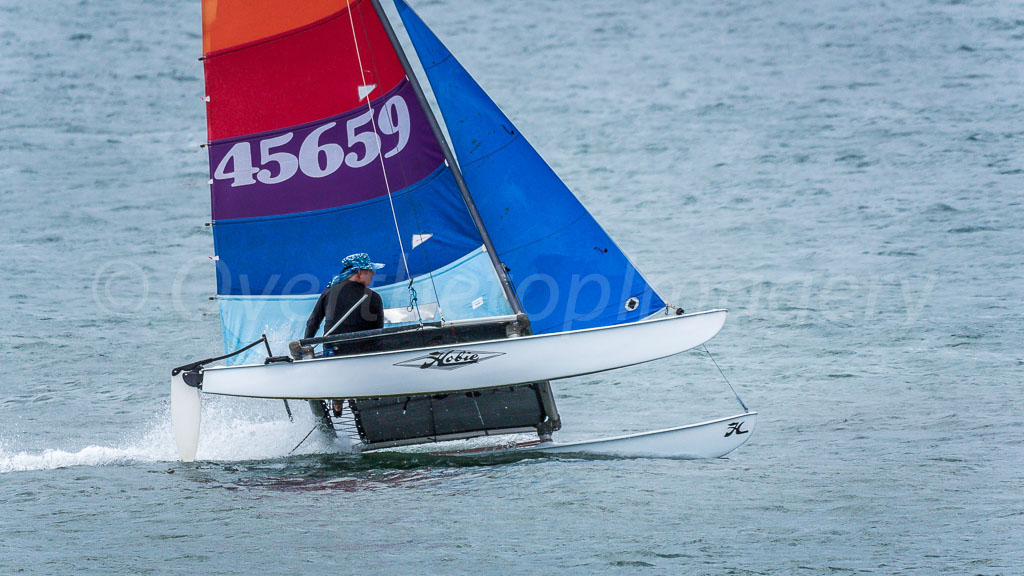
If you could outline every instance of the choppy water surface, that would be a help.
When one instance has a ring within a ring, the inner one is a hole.
[[[290,424],[277,402],[209,402],[199,465],[183,466],[174,459],[166,397],[169,367],[219,350],[219,323],[215,308],[206,165],[198,2],[1,2],[0,7],[0,268],[5,285],[0,291],[0,572],[59,573],[343,573],[794,574],[1020,574],[1024,558],[1024,426],[1022,422],[1024,218],[1023,18],[1013,2],[493,2],[414,2],[425,18],[665,295],[688,310],[729,306],[731,320],[710,346],[748,404],[763,415],[751,441],[727,459],[712,461],[553,458],[447,459],[424,455],[353,457],[313,442],[288,455],[312,424],[304,416]],[[568,440],[675,425],[739,411],[712,363],[695,352],[650,365],[559,383],[555,386]]]

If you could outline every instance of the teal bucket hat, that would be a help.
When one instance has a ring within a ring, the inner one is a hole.
[[[385,264],[372,262],[367,253],[356,253],[345,257],[342,261],[342,270],[331,282],[331,284],[344,280],[350,277],[360,270],[376,270],[384,268]]]

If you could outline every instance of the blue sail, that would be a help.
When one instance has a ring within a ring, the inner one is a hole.
[[[634,322],[662,309],[666,305],[613,241],[516,128],[404,0],[395,0],[396,6],[427,75],[446,124],[468,188],[501,260],[511,269],[509,274],[535,333],[548,333]]]

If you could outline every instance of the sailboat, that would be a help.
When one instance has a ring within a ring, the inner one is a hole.
[[[504,114],[404,0],[394,2],[447,127],[443,130],[379,0],[312,0],[298,4],[284,1],[203,0],[203,43],[217,292],[226,354],[174,367],[171,379],[172,417],[180,459],[194,461],[200,435],[203,394],[286,400],[306,400],[322,433],[351,435],[360,451],[494,435],[536,433],[537,439],[496,449],[698,458],[723,456],[749,439],[757,414],[746,409],[729,417],[663,430],[561,445],[552,437],[562,426],[550,382],[657,360],[703,345],[722,329],[727,312],[719,309],[687,314],[662,298]],[[385,264],[374,285],[385,305],[383,329],[299,339],[310,310],[346,255],[362,251]],[[287,354],[275,355],[271,343],[287,342]]]

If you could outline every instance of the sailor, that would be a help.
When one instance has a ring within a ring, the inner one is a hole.
[[[369,296],[330,333],[333,335],[382,328],[384,321],[383,306],[381,296],[369,288],[374,278],[375,270],[383,268],[383,264],[372,262],[367,253],[350,254],[342,260],[342,270],[328,285],[318,299],[307,321],[304,338],[314,337],[323,322],[325,334],[361,300],[365,294]],[[325,355],[332,356],[337,350],[336,346],[324,345]]]

